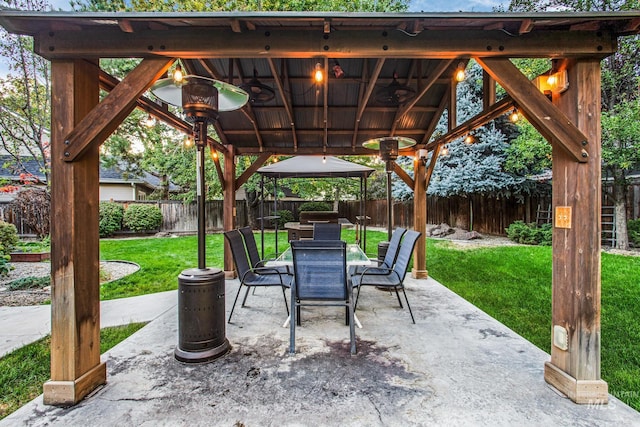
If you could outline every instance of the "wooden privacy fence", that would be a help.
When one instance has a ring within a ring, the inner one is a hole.
[[[427,223],[436,224],[445,223],[465,229],[471,229],[487,234],[504,235],[506,226],[517,220],[535,222],[539,199],[532,198],[520,203],[514,199],[494,198],[475,196],[469,198],[459,197],[445,198],[427,197]],[[153,204],[161,209],[163,220],[159,231],[171,233],[195,233],[197,229],[197,207],[195,203],[186,204],[178,201],[137,201],[135,202],[119,202],[126,206],[130,204]],[[210,232],[223,230],[223,200],[215,200],[206,202],[206,229]],[[236,220],[238,227],[250,224],[259,228],[260,206],[250,208],[245,200],[237,200],[236,205]],[[371,200],[366,202],[366,213],[371,219],[367,225],[386,228],[387,216],[386,200]],[[397,202],[393,206],[394,226],[413,227],[413,202]],[[23,222],[19,214],[15,212],[6,204],[0,204],[0,219],[15,224],[20,235],[34,234]],[[341,201],[338,208],[339,215],[355,224],[356,216],[360,214],[360,201]],[[278,201],[277,210],[291,210],[295,221],[298,220],[299,206],[306,201]],[[263,215],[267,216],[274,215],[274,203],[265,203]]]

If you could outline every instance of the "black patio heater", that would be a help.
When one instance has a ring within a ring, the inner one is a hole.
[[[392,184],[391,175],[393,171],[393,161],[398,158],[399,149],[410,147],[416,144],[415,140],[405,137],[396,136],[394,137],[387,137],[371,139],[363,143],[363,147],[378,151],[380,159],[385,162],[387,202],[387,222],[388,242],[379,242],[378,251],[378,260],[381,261],[384,257],[388,248],[389,242],[391,240],[393,224],[392,191]]]
[[[171,78],[161,79],[154,84],[152,91],[157,98],[167,103],[182,107],[187,120],[193,123],[193,132],[195,144],[197,148],[196,176],[197,202],[198,267],[182,271],[178,278],[179,291],[178,296],[178,345],[174,352],[176,360],[186,363],[205,363],[225,355],[231,347],[226,337],[225,322],[225,280],[223,270],[206,267],[205,168],[205,150],[207,143],[207,128],[209,121],[217,120],[219,111],[231,111],[242,107],[248,100],[247,93],[232,85],[215,80],[198,76],[188,75],[178,82]]]

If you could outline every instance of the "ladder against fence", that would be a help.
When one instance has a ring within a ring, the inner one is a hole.
[[[615,211],[614,206],[605,206],[603,203],[601,214],[601,245],[609,247],[615,247],[616,241],[616,232],[615,215]]]

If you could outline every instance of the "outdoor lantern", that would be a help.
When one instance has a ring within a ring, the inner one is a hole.
[[[378,150],[380,159],[385,161],[385,168],[387,176],[387,211],[388,239],[391,240],[392,229],[393,225],[392,216],[392,198],[391,194],[392,190],[391,175],[393,170],[391,162],[398,157],[399,150],[410,147],[416,144],[416,140],[406,137],[396,136],[394,137],[388,137],[376,138],[365,141],[362,145],[366,149]]]
[[[186,120],[193,123],[193,133],[197,151],[197,201],[198,267],[182,271],[178,278],[179,291],[178,296],[179,323],[178,344],[174,353],[176,360],[187,363],[201,363],[210,361],[227,354],[231,347],[225,333],[225,284],[224,273],[219,269],[206,267],[205,174],[205,148],[207,144],[207,128],[209,121],[217,120],[219,112],[239,109],[250,99],[246,92],[230,84],[208,78],[187,74],[179,83],[171,78],[160,79],[152,86],[151,91],[158,99],[172,105],[182,107]]]

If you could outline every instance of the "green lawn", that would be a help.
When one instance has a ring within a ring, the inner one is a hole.
[[[545,351],[550,353],[551,325],[551,269],[552,255],[550,247],[525,246],[506,246],[460,249],[445,241],[428,239],[427,268],[432,277],[518,333]],[[602,376],[609,384],[610,392],[635,408],[640,410],[640,329],[637,322],[640,314],[640,258],[602,254]],[[101,240],[101,259],[106,260],[128,260],[140,264],[141,270],[135,274],[103,286],[102,297],[108,299],[176,289],[178,275],[182,270],[197,266],[197,240],[195,236],[171,238],[112,240]],[[208,266],[221,268],[223,264],[223,234],[212,234],[207,237],[207,252]],[[367,236],[367,247],[370,258],[376,255],[378,241],[386,241],[387,233],[368,231]],[[265,233],[266,254],[274,253],[274,233]],[[342,237],[349,242],[354,242],[354,230],[345,230]],[[279,250],[286,246],[286,233],[279,234]]]
[[[50,377],[50,337],[48,336],[16,350],[0,359],[0,419],[7,416],[42,393],[42,386]],[[134,323],[129,325],[102,329],[100,335],[100,352],[104,353],[142,327],[145,323]]]
[[[438,281],[549,353],[551,344],[551,270],[552,252],[550,247],[526,246],[508,246],[460,250],[445,241],[428,241],[427,266],[430,276]],[[640,328],[638,322],[640,315],[640,258],[603,253],[602,258],[601,370],[603,379],[609,384],[609,392],[640,411]]]

